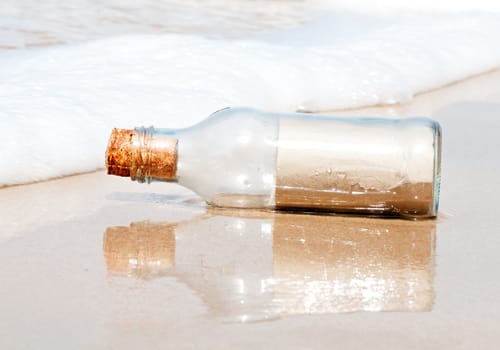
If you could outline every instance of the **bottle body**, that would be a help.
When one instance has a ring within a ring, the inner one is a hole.
[[[140,134],[144,134],[143,144],[170,144],[176,139],[176,171],[174,179],[160,176],[142,176],[139,181],[174,180],[196,192],[212,205],[226,207],[286,209],[290,210],[334,212],[415,217],[436,217],[438,202],[440,174],[440,128],[438,123],[426,118],[400,119],[348,118],[311,115],[267,113],[251,109],[239,108],[229,108],[217,112],[201,123],[189,128],[178,130],[156,129],[135,129]],[[164,140],[152,142],[146,140]]]

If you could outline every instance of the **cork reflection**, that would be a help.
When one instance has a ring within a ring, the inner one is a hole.
[[[174,264],[175,256],[175,234],[174,232],[175,224],[163,223],[158,223],[152,224],[138,222],[140,223],[131,223],[129,227],[123,226],[111,227],[107,228],[104,235],[103,246],[104,255],[108,271],[113,275],[118,276],[134,277],[147,280],[165,275]]]
[[[263,212],[257,211],[211,210],[206,214],[188,221],[173,223],[138,222],[126,227],[110,227],[105,231],[103,247],[106,264],[111,275],[147,280],[164,276],[173,277],[193,290],[204,303],[208,316],[243,321],[256,321],[289,315],[354,312],[359,311],[430,311],[434,298],[433,278],[434,269],[435,221],[413,221]]]

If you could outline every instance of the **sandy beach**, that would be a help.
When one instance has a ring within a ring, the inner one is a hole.
[[[499,341],[500,285],[497,276],[500,263],[500,222],[495,198],[500,196],[500,165],[498,133],[500,126],[500,71],[493,71],[418,96],[409,104],[340,111],[334,114],[390,116],[424,115],[439,120],[443,129],[443,150],[441,200],[438,220],[419,222],[339,216],[294,215],[255,211],[211,210],[194,194],[174,184],[141,185],[122,178],[108,176],[102,171],[31,184],[0,189],[0,349],[38,348],[107,349],[164,348],[187,349],[342,348],[403,349],[496,349]]]

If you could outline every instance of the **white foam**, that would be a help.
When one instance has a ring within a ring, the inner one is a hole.
[[[395,13],[415,13],[417,11],[421,13],[440,12],[444,13],[470,11],[485,11],[500,12],[500,2],[497,0],[442,0],[438,1],[434,0],[405,1],[397,0],[381,0],[377,1],[363,0],[317,0],[317,3],[327,8],[332,8],[346,10],[358,13],[380,14]]]
[[[106,143],[112,127],[129,127],[152,124],[158,127],[179,127],[195,123],[221,107],[244,105],[278,111],[292,111],[296,110],[321,111],[378,104],[407,102],[417,93],[435,88],[500,66],[500,14],[469,14],[375,17],[361,15],[329,14],[313,22],[293,29],[276,31],[251,39],[209,39],[200,36],[173,34],[124,36],[77,44],[25,50],[0,52],[0,128],[2,135],[0,150],[0,186],[30,182],[102,168]]]

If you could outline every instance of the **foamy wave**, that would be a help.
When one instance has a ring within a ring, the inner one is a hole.
[[[130,36],[106,39],[80,44],[4,52],[0,53],[0,127],[2,134],[0,153],[0,185],[12,185],[97,169],[103,167],[103,155],[111,128],[153,124],[159,127],[182,127],[196,122],[222,107],[244,105],[279,111],[321,111],[370,105],[407,102],[417,93],[435,88],[500,66],[500,45],[497,40],[500,29],[500,14],[474,14],[407,16],[397,19],[338,14],[325,16],[318,21],[289,30],[281,30],[252,39],[209,39],[196,36],[172,34]]]
[[[397,0],[381,0],[377,1],[361,0],[317,0],[317,4],[326,8],[333,8],[337,10],[346,10],[358,13],[381,14],[418,12],[423,13],[437,12],[446,13],[469,11],[481,11],[500,12],[500,2],[497,0],[442,0],[438,1],[434,0],[405,1]]]

